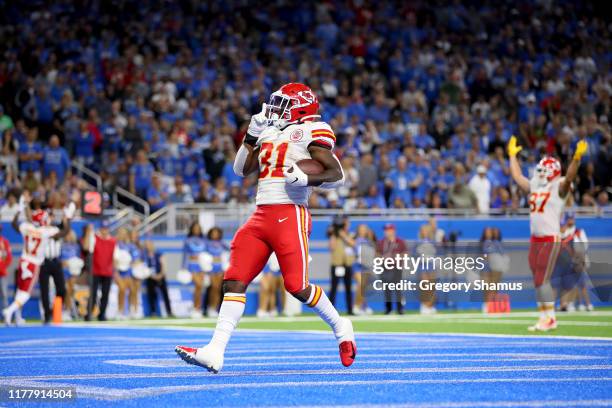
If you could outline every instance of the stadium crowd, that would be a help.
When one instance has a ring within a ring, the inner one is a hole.
[[[587,139],[589,146],[575,191],[576,202],[585,206],[608,207],[610,191],[610,24],[595,4],[565,1],[450,2],[352,1],[301,2],[191,1],[148,3],[129,1],[65,1],[3,2],[0,6],[0,105],[2,219],[10,219],[19,188],[45,195],[56,190],[76,201],[83,184],[71,171],[71,159],[98,172],[108,193],[118,185],[146,199],[153,211],[170,202],[244,203],[254,198],[255,178],[240,179],[232,172],[232,160],[251,116],[280,84],[300,80],[316,90],[322,105],[322,119],[330,123],[338,138],[337,151],[347,175],[347,185],[336,192],[312,194],[310,206],[328,208],[473,208],[484,214],[492,208],[509,213],[528,203],[511,184],[504,144],[515,133],[525,147],[524,172],[530,174],[543,153],[554,154],[565,162],[578,139]]]

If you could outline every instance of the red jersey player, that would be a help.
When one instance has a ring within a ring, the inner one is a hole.
[[[25,304],[29,300],[33,288],[37,281],[40,267],[44,260],[44,254],[48,243],[50,239],[59,239],[66,235],[70,230],[70,225],[68,219],[63,219],[63,226],[62,230],[54,226],[49,225],[49,216],[47,212],[41,208],[40,202],[38,199],[32,200],[32,211],[25,210],[27,221],[19,223],[20,211],[15,216],[12,223],[13,228],[21,234],[23,238],[23,245],[22,254],[19,260],[18,267],[16,285],[17,289],[14,301],[6,308],[2,311],[5,323],[9,326],[12,322],[13,314]]]
[[[236,156],[233,169],[238,176],[245,176],[259,168],[259,176],[256,200],[257,208],[246,223],[237,232],[231,244],[230,265],[224,276],[224,298],[221,306],[215,331],[209,344],[201,348],[177,346],[176,351],[183,360],[206,368],[215,374],[222,368],[225,349],[231,335],[244,311],[246,298],[245,294],[247,286],[262,270],[272,252],[276,254],[287,291],[316,312],[333,330],[339,345],[341,361],[344,366],[351,366],[357,353],[352,325],[349,319],[341,317],[320,287],[310,283],[308,279],[308,242],[311,226],[310,214],[306,206],[312,186],[333,189],[344,183],[344,173],[338,160],[332,152],[335,144],[335,135],[327,123],[319,121],[319,102],[312,90],[304,84],[290,83],[283,86],[271,95],[269,104],[264,104],[261,112],[251,118],[246,137]],[[325,169],[318,175],[307,175],[294,163],[309,158],[316,159]]]
[[[534,325],[529,327],[529,331],[548,331],[557,327],[554,309],[555,297],[550,281],[560,247],[560,225],[561,219],[572,183],[576,176],[582,157],[586,151],[588,146],[584,140],[578,142],[573,158],[567,170],[565,177],[561,177],[561,165],[558,160],[552,157],[545,157],[538,163],[534,176],[529,180],[522,174],[518,160],[516,156],[523,147],[517,145],[516,137],[511,136],[507,149],[510,159],[510,168],[512,177],[521,190],[529,194],[531,236],[528,260],[532,272],[540,316],[538,322]]]

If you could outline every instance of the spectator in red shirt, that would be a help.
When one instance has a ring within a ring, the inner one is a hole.
[[[2,227],[0,224],[0,305],[3,309],[8,306],[7,279],[7,268],[11,265],[12,259],[11,247],[10,244],[6,238],[2,236]]]
[[[97,290],[100,285],[102,293],[99,309],[98,321],[106,321],[106,309],[108,302],[108,297],[113,277],[113,256],[116,244],[116,240],[110,233],[108,221],[104,221],[98,233],[94,235],[92,228],[84,238],[85,246],[85,250],[91,255],[91,267],[92,277],[87,315],[86,320],[91,320],[92,311],[97,302]]]
[[[387,223],[384,227],[384,238],[377,243],[377,256],[393,258],[398,254],[402,255],[407,253],[407,248],[403,239],[397,237],[395,224]],[[400,283],[402,276],[402,271],[399,269],[385,271],[383,277],[384,282],[391,282]],[[392,291],[388,290],[385,290],[385,314],[390,314],[393,308],[392,297]],[[396,291],[396,304],[398,314],[403,314],[403,306],[404,301],[402,291]]]

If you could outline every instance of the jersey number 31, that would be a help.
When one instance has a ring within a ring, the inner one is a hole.
[[[283,167],[288,146],[288,143],[281,143],[277,145],[269,142],[265,142],[261,144],[261,151],[259,155],[261,166],[259,178],[272,177],[284,177],[283,172]],[[272,157],[273,153],[277,153],[273,159]],[[272,171],[269,170],[273,167]]]

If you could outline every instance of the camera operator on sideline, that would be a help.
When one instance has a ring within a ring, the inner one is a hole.
[[[349,219],[345,216],[336,216],[333,220],[332,224],[328,231],[329,245],[331,256],[331,286],[329,298],[331,303],[335,305],[335,301],[339,280],[342,279],[344,283],[346,300],[347,314],[353,315],[352,272],[352,266],[355,259],[354,247],[355,243],[349,232]]]

